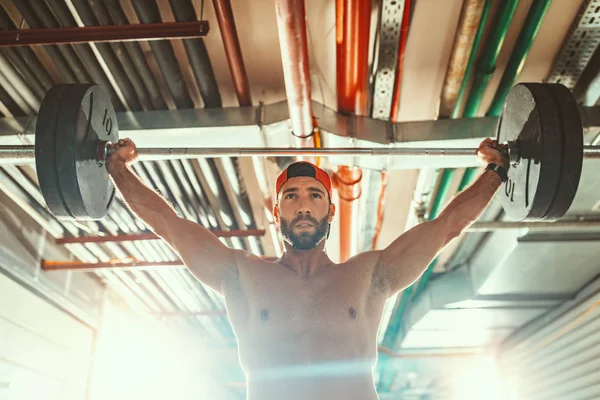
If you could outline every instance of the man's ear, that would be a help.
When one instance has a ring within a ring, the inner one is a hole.
[[[331,223],[335,214],[336,209],[335,204],[331,203],[329,209],[329,217],[328,222],[330,222]]]
[[[280,222],[279,211],[278,206],[276,203],[273,208],[273,216],[276,223],[279,224]]]

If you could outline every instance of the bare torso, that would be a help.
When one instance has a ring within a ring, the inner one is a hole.
[[[376,336],[386,296],[382,286],[373,276],[376,253],[364,253],[342,264],[332,264],[319,269],[312,277],[302,277],[284,265],[266,262],[254,257],[238,260],[238,274],[224,285],[223,290],[230,320],[238,341],[240,362],[247,376],[249,400],[264,399],[377,399],[372,374],[377,355]]]

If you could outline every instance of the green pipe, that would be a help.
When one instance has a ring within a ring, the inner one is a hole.
[[[442,174],[435,199],[433,201],[432,207],[428,217],[430,221],[436,218],[440,213],[450,193],[450,187],[454,177],[455,171],[454,169],[445,169]],[[431,262],[420,278],[414,291],[412,298],[415,299],[424,289],[427,284],[435,266],[437,263],[437,256]]]
[[[487,113],[488,116],[499,116],[505,100],[525,62],[528,53],[538,33],[545,15],[550,4],[550,0],[534,0],[517,40],[516,44],[491,105]]]
[[[482,12],[480,21],[473,43],[467,66],[465,72],[454,109],[450,118],[455,119],[460,117],[460,110],[466,90],[470,75],[477,58],[477,53],[483,32],[486,25],[488,15],[493,1],[491,0],[486,0]]]
[[[488,40],[482,52],[475,76],[463,115],[466,118],[475,116],[487,85],[495,70],[497,58],[507,33],[511,21],[514,15],[519,0],[503,0],[498,11],[496,19]]]

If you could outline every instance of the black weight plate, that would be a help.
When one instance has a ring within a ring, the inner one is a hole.
[[[579,112],[575,98],[568,88],[560,84],[547,84],[547,87],[556,103],[563,141],[563,151],[560,176],[557,191],[553,201],[545,219],[559,219],[567,212],[572,203],[577,191],[581,175],[583,159],[583,128]]]
[[[100,140],[118,141],[118,128],[114,109],[106,92],[99,85],[83,84],[70,85],[64,96],[59,109],[56,134],[56,161],[60,190],[70,216],[79,219],[99,219],[105,216],[114,197],[115,189],[104,165],[98,163],[97,158],[98,144]]]
[[[518,164],[510,166],[508,173],[509,178],[501,190],[500,194],[503,207],[508,217],[515,220],[533,220],[542,219],[547,213],[556,193],[559,179],[562,154],[562,137],[555,103],[544,84],[534,83],[517,84],[510,92],[505,102],[498,127],[497,137],[499,142],[517,141],[521,157]]]
[[[46,94],[41,104],[37,119],[35,134],[35,155],[36,169],[40,187],[46,203],[53,214],[58,217],[68,217],[69,215],[65,202],[61,195],[56,166],[55,134],[57,121],[58,110],[62,102],[62,100],[70,85],[55,85]]]

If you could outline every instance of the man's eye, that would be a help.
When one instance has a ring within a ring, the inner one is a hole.
[[[285,199],[291,199],[295,197],[295,194],[287,194],[285,197]]]
[[[319,199],[323,197],[319,194],[315,193],[311,194],[313,195],[313,198],[316,198]]]

